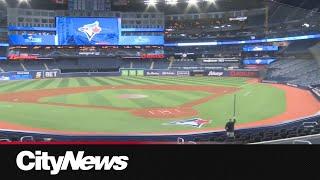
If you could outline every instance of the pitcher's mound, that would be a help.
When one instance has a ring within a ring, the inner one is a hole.
[[[138,99],[147,98],[148,96],[147,95],[137,94],[121,94],[123,95],[119,95],[118,98],[125,99]]]

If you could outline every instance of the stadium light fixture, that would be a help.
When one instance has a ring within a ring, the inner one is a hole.
[[[165,0],[165,4],[168,5],[176,5],[178,2],[178,0]]]
[[[207,2],[211,4],[213,4],[217,1],[215,0],[205,0],[203,1]]]
[[[144,0],[144,4],[145,4],[149,6],[156,6],[158,4],[158,0]]]
[[[21,4],[28,4],[29,6],[29,2],[32,0],[19,0],[18,4],[20,5]]]
[[[6,0],[0,0],[0,4],[4,5],[8,5],[7,4]]]
[[[216,0],[203,0],[209,4],[216,4]]]
[[[19,3],[27,3],[31,0],[19,0]]]
[[[200,1],[198,0],[187,0],[187,3],[190,5],[198,5],[196,4]]]

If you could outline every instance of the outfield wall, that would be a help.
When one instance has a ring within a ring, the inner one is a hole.
[[[62,74],[60,70],[41,70],[37,71],[16,71],[10,72],[0,73],[0,81],[20,80],[24,80],[41,79],[60,78],[80,77],[95,77],[114,76],[121,76],[120,72],[79,72],[67,73],[63,73]]]
[[[20,71],[8,72],[0,73],[0,81],[19,80],[43,79],[56,78],[84,77],[95,77],[118,76],[195,76],[228,77],[259,77],[260,74],[259,71],[241,69],[237,70],[162,70],[164,69],[156,70],[134,69],[120,69],[120,72],[81,72],[63,73],[59,70],[50,70],[28,71]]]
[[[253,70],[240,69],[234,70],[197,70],[199,69],[193,70],[178,70],[172,69],[168,70],[160,69],[156,69],[152,70],[142,70],[144,71],[143,75],[146,76],[202,76],[223,77],[259,77],[260,75],[259,71]],[[141,69],[136,69],[138,70],[132,69],[120,69],[122,76],[137,76],[142,75]]]

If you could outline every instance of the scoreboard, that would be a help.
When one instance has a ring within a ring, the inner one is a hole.
[[[21,31],[27,33],[19,34],[13,34],[9,35],[9,44],[12,45],[39,46],[66,46],[64,45],[73,46],[81,46],[85,45],[92,46],[97,46],[101,45],[105,46],[110,45],[112,46],[117,45],[160,45],[164,45],[164,28],[121,28],[121,18],[115,18],[73,17],[56,17],[56,28],[18,27],[9,27],[9,31]],[[32,31],[32,33],[28,33],[28,31]]]

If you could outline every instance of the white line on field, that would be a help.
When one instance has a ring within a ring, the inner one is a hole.
[[[253,92],[250,91],[248,92],[247,92],[242,96],[247,96],[251,94]]]

